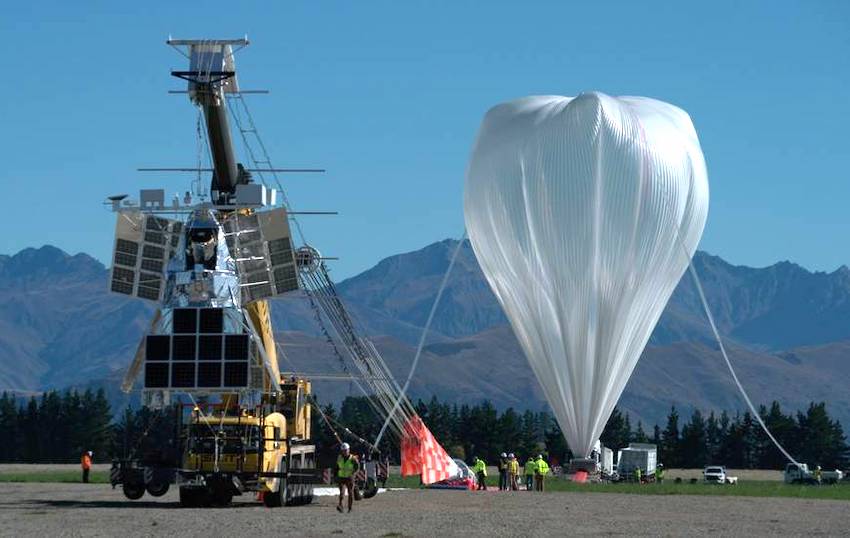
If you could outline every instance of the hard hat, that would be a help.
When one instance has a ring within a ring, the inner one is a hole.
[[[539,459],[543,459],[543,455],[541,454],[540,454],[536,457]]]
[[[87,453],[90,457],[93,456],[93,452],[92,451],[88,451]]]
[[[501,458],[507,457],[506,454],[507,453],[502,452],[500,456],[503,457]]]
[[[817,466],[816,467],[817,470],[821,470],[821,466],[819,465]]]
[[[508,456],[508,457],[513,458],[516,456],[512,453],[511,452]]]
[[[348,450],[350,449],[350,445],[348,443],[344,442],[341,445],[341,450],[344,451]]]
[[[662,463],[659,463],[658,466],[660,468],[664,467]]]

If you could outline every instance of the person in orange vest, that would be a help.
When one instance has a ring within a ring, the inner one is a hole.
[[[82,478],[82,483],[89,483],[89,477],[92,461],[93,452],[87,451],[82,454],[81,458]]]

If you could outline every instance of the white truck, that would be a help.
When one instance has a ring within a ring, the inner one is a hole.
[[[736,484],[739,478],[728,475],[725,466],[706,466],[703,472],[704,482],[708,483],[727,484]]]
[[[788,484],[816,484],[820,483],[829,484],[833,484],[840,481],[844,478],[844,474],[841,470],[827,471],[811,471],[805,463],[799,464],[787,463],[784,473],[784,482]],[[818,480],[818,474],[820,474],[820,480]]]
[[[635,470],[640,469],[642,479],[655,475],[657,464],[657,448],[655,444],[639,443],[630,443],[629,446],[618,451],[617,473],[622,480],[633,480],[635,475]]]

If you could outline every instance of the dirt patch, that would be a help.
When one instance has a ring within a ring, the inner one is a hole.
[[[390,491],[357,503],[352,514],[339,514],[334,510],[335,498],[321,496],[310,506],[272,509],[263,508],[250,497],[238,498],[231,508],[199,509],[180,509],[174,489],[158,500],[147,496],[138,501],[127,501],[119,491],[104,485],[26,483],[4,485],[0,490],[0,527],[5,535],[161,536],[210,536],[256,534],[307,536],[333,535],[390,537],[405,536],[559,536],[580,534],[665,535],[844,535],[848,502],[797,499],[562,493],[433,491],[429,490]]]

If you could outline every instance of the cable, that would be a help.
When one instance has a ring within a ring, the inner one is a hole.
[[[382,427],[375,441],[375,445],[379,444],[383,436],[390,419],[396,411],[401,400],[405,397],[414,373],[418,364],[427,335],[440,302],[457,257],[466,238],[466,230],[465,230],[452,255],[448,266],[445,272],[436,296],[433,303],[419,341],[409,373],[394,406]]]
[[[699,277],[693,264],[693,260],[689,257],[689,271],[692,276],[698,292],[704,310],[722,355],[736,385],[754,416],[766,434],[783,455],[791,462],[799,466],[799,464],[784,448],[772,434],[769,430],[759,414],[741,383],[735,371],[727,354],[704,293]]]

